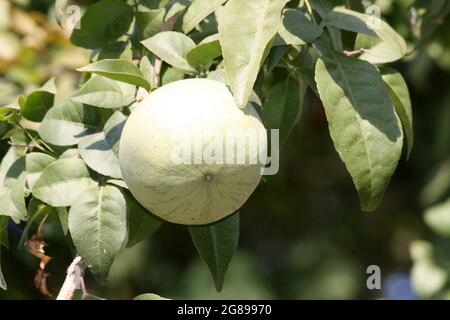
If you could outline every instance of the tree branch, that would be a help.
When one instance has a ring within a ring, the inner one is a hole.
[[[62,287],[57,297],[57,300],[71,300],[73,297],[76,290],[81,288],[80,285],[86,268],[85,264],[80,256],[76,256],[70,265],[67,270],[67,275]]]

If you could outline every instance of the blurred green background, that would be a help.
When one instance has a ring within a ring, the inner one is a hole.
[[[237,253],[232,261],[221,293],[216,292],[208,270],[197,255],[186,227],[166,224],[148,240],[130,249],[123,250],[113,265],[109,285],[101,288],[89,274],[86,282],[90,293],[109,299],[129,299],[139,294],[149,292],[170,298],[297,299],[389,299],[450,298],[450,241],[434,233],[423,220],[423,214],[429,208],[446,200],[450,195],[450,35],[450,18],[446,18],[448,1],[383,0],[366,2],[380,4],[383,16],[407,39],[414,50],[405,61],[393,65],[407,78],[414,109],[415,146],[409,161],[403,158],[393,178],[381,207],[374,213],[360,212],[358,197],[350,178],[333,147],[320,101],[310,93],[300,123],[283,149],[279,174],[266,178],[241,211],[241,237]],[[78,84],[79,77],[73,69],[88,63],[88,53],[71,45],[66,34],[55,24],[52,0],[0,0],[0,106],[8,103],[18,95],[39,86],[54,75],[62,96],[69,94]],[[10,223],[11,250],[2,249],[2,268],[9,287],[7,291],[0,291],[0,299],[46,299],[34,286],[33,280],[39,261],[25,250],[16,250],[23,227]],[[50,291],[56,295],[64,280],[66,269],[73,257],[57,222],[50,222],[45,226],[46,253],[53,257],[46,270],[51,274],[47,280]],[[368,290],[366,286],[366,267],[378,264],[382,274],[382,290]],[[0,158],[7,149],[8,143],[4,139],[0,144]],[[8,128],[0,123],[0,134]],[[413,258],[409,253],[413,243]]]

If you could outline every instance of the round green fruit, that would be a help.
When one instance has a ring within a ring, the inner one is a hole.
[[[196,225],[213,223],[237,211],[246,201],[255,189],[261,178],[262,161],[260,155],[267,155],[267,138],[263,124],[257,112],[250,104],[243,110],[238,108],[227,86],[220,82],[206,79],[188,79],[171,83],[156,90],[146,97],[131,114],[124,127],[121,139],[119,157],[122,175],[130,190],[139,203],[154,214],[172,223]]]

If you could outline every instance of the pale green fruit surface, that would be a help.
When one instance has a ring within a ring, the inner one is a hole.
[[[243,164],[231,164],[227,161],[223,164],[201,162],[197,164],[174,162],[174,149],[194,150],[193,132],[236,132],[232,138],[242,141],[246,138],[239,132],[262,131],[264,127],[255,109],[250,105],[244,110],[238,109],[228,88],[221,82],[205,79],[188,79],[171,83],[156,90],[146,97],[131,114],[125,125],[121,138],[119,156],[122,175],[134,197],[146,208],[154,214],[169,222],[188,225],[213,223],[237,211],[246,201],[255,189],[261,178],[261,164],[252,164],[247,161]],[[250,148],[238,144],[236,146],[236,155],[240,149],[247,158],[255,154]],[[197,144],[205,152],[211,145],[211,139],[204,138]],[[258,152],[267,153],[267,139],[264,134],[264,139],[258,143]],[[223,140],[231,141],[229,137]]]

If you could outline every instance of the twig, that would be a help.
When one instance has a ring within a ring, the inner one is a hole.
[[[310,2],[308,1],[310,0],[305,0],[305,2],[308,12],[310,15],[315,25],[316,24],[317,26],[317,22],[314,16],[314,14],[312,6]]]
[[[156,57],[154,67],[154,83],[156,87],[159,87],[160,79],[161,70],[162,66],[162,60],[158,57]]]
[[[76,290],[80,289],[81,279],[83,276],[86,268],[85,264],[80,256],[76,256],[70,265],[67,270],[67,275],[62,287],[57,297],[57,300],[71,300],[73,297]],[[85,291],[84,284],[82,290]]]
[[[420,28],[419,26],[418,28],[418,23],[419,19],[418,18],[418,14],[417,10],[413,5],[410,10],[410,21],[412,32],[416,37],[418,32],[418,31]]]
[[[367,50],[363,48],[361,49],[360,49],[352,51],[343,50],[343,54],[346,56],[351,57],[355,56],[359,56],[367,52]]]
[[[138,0],[134,0],[133,2],[133,6],[136,14],[138,13],[139,6],[139,2]]]
[[[43,238],[43,228],[45,223],[48,218],[48,214],[47,213],[41,221],[38,227],[37,234],[40,238]]]

